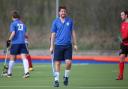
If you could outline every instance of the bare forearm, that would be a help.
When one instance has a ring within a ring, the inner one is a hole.
[[[73,29],[73,34],[72,32],[73,38],[73,45],[77,45],[77,40],[75,31]]]
[[[52,33],[51,36],[50,44],[53,48],[54,47],[55,35],[55,33]]]

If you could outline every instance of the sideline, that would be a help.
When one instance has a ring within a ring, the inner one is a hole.
[[[90,87],[86,86],[88,87],[84,86],[86,87],[82,86],[84,87],[79,87],[75,86],[77,87],[73,86],[75,87],[68,86],[68,88],[72,88],[81,89],[112,89],[110,88],[115,89],[128,89],[128,87],[122,86],[123,87],[112,86],[114,87],[103,86],[105,87],[98,86]],[[53,86],[0,86],[0,88],[53,88]],[[64,88],[66,86],[60,86],[59,88],[63,87]]]
[[[119,60],[119,56],[73,56],[73,60],[85,60],[92,61],[105,62],[118,62]],[[51,60],[51,57],[49,56],[31,56],[32,58],[32,60]],[[0,55],[0,60],[4,59],[6,57],[4,55]],[[21,57],[19,56],[17,56],[17,59],[21,59]],[[126,62],[128,62],[128,58],[126,58]],[[9,57],[8,56],[8,58],[9,58]]]

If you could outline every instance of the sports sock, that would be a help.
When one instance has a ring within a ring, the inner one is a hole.
[[[9,61],[8,74],[12,74],[12,70],[15,62],[12,60]]]
[[[65,77],[69,77],[69,74],[70,70],[65,70],[64,78]]]
[[[55,81],[59,81],[59,72],[55,72],[56,77],[55,75]]]
[[[124,62],[120,62],[119,65],[120,75],[123,76],[124,68]]]
[[[28,60],[27,59],[23,59],[24,72],[26,74],[28,71],[29,73],[28,68],[29,68],[28,65]]]
[[[29,55],[27,55],[28,63],[29,64],[29,68],[32,68],[33,67],[32,64],[31,56]]]

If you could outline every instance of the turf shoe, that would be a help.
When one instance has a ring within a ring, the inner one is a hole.
[[[1,77],[9,75],[6,73],[8,72],[3,72],[1,75]]]
[[[119,75],[116,80],[123,80],[123,76],[121,75]]]
[[[29,71],[33,71],[34,70],[31,66],[31,68],[29,68]]]
[[[56,87],[59,87],[59,81],[54,81],[54,85],[52,86]]]
[[[3,74],[1,74],[1,77],[12,77],[12,74],[8,74],[7,72],[3,72]]]
[[[68,77],[63,77],[64,81],[63,82],[66,87],[68,84]]]
[[[8,79],[9,78],[12,77],[12,74],[7,74]]]
[[[26,74],[24,74],[23,78],[27,78],[31,76],[30,75],[28,71]]]

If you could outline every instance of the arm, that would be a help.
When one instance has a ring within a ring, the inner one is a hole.
[[[55,32],[51,33],[50,44],[50,52],[53,53],[54,49],[54,45],[55,37],[55,33],[53,33]]]
[[[15,35],[15,31],[11,32],[11,34],[8,40],[10,40],[11,41]]]
[[[28,39],[29,37],[28,38],[28,33],[25,33],[25,38]]]
[[[9,38],[10,39],[8,39],[6,44],[7,48],[11,45],[11,41],[14,37],[15,35],[15,31],[14,31],[12,32],[11,33],[11,34]]]
[[[28,48],[29,42],[29,40],[28,33],[25,33],[25,43]]]
[[[73,46],[76,51],[78,49],[77,44],[77,42],[76,33],[74,29],[72,33],[73,41]]]

